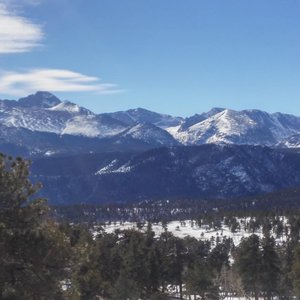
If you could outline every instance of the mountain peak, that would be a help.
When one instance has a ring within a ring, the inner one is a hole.
[[[26,107],[30,107],[49,108],[55,106],[61,103],[61,101],[55,96],[49,92],[45,91],[39,91],[35,93],[23,98],[20,98],[18,101],[21,106]]]
[[[212,109],[205,113],[205,114],[210,116],[216,114],[225,110],[226,110],[226,108],[218,107],[213,107]]]
[[[140,140],[152,145],[160,146],[164,145],[165,146],[172,146],[180,144],[166,131],[159,127],[158,127],[151,123],[147,122],[143,122],[135,125],[127,129],[120,134],[118,135],[121,137],[131,137],[135,139]]]

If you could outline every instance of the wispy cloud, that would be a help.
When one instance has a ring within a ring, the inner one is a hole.
[[[15,96],[22,96],[40,90],[54,92],[93,92],[101,94],[112,94],[121,92],[115,84],[105,83],[101,83],[99,78],[85,75],[68,70],[58,69],[34,69],[23,72],[7,72],[0,74],[0,93]]]
[[[32,6],[36,6],[41,4],[44,0],[0,0],[0,2],[5,4],[6,5],[12,7],[10,6],[16,7],[25,6],[27,5]]]
[[[0,54],[7,53],[18,53],[27,52],[40,45],[44,35],[41,25],[35,23],[28,19],[17,14],[11,9],[7,8],[10,7],[2,0],[0,3]]]

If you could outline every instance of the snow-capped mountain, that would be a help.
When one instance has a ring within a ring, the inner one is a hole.
[[[36,94],[14,101],[5,100],[0,102],[0,120],[1,124],[10,127],[18,127],[28,129],[32,131],[48,132],[63,135],[63,134],[78,135],[90,137],[99,137],[101,138],[111,136],[119,133],[127,128],[127,125],[119,121],[108,116],[97,115],[92,112],[69,101],[62,101],[53,95],[47,92],[37,92]]]
[[[150,123],[161,128],[166,128],[179,125],[183,120],[184,119],[180,117],[176,117],[169,115],[165,114],[161,114],[154,112],[142,108],[138,108],[136,109],[132,109],[125,111],[120,111],[108,114],[115,119],[119,120],[126,124],[131,126],[134,125],[141,123]]]
[[[222,144],[234,144],[261,145],[275,147],[299,147],[300,144],[295,142],[296,137],[300,132],[300,117],[279,113],[271,114],[258,110],[246,110],[238,111],[221,108],[214,108],[206,113],[198,114],[186,118],[176,117],[165,114],[161,114],[140,108],[110,113],[97,114],[70,101],[62,101],[55,96],[48,92],[39,92],[17,100],[0,100],[0,123],[2,127],[0,134],[0,143],[10,143],[18,138],[8,138],[8,134],[4,134],[5,128],[10,132],[14,132],[20,136],[20,131],[9,131],[9,128],[19,128],[30,130],[33,135],[38,132],[55,134],[61,137],[65,135],[90,138],[105,139],[105,144],[109,143],[115,147],[120,146],[119,150],[123,151],[122,147],[137,147],[136,151],[149,147],[172,146],[181,144],[186,145],[200,145],[209,143]],[[28,150],[33,151],[30,144]],[[53,152],[54,146],[49,151]]]
[[[0,123],[8,127],[24,128],[33,131],[55,133],[61,135],[68,134],[68,135],[105,138],[119,135],[124,131],[123,137],[127,137],[131,136],[136,139],[149,141],[151,135],[155,145],[163,145],[162,141],[166,140],[168,145],[176,143],[168,132],[162,130],[160,127],[165,127],[179,123],[181,118],[164,115],[142,109],[134,109],[123,112],[96,114],[69,101],[62,101],[50,93],[46,92],[37,92],[37,93],[18,100],[0,100]],[[138,125],[146,122],[150,123],[147,129],[144,125],[139,127]],[[143,130],[145,137],[140,136]],[[135,129],[130,128],[137,125]],[[156,136],[159,140],[154,140]]]
[[[20,127],[34,131],[49,132],[61,134],[65,127],[68,120],[72,119],[75,115],[88,115],[93,113],[77,106],[69,102],[63,102],[61,101],[53,95],[47,92],[37,92],[36,94],[28,96],[29,97],[19,99],[18,101],[12,101],[4,100],[0,101],[0,124],[10,127]]]
[[[261,145],[273,146],[278,143],[283,139],[295,134],[300,131],[300,118],[290,115],[278,113],[272,114],[257,110],[249,110],[237,111],[226,109],[216,109],[209,112],[206,116],[202,115],[197,116],[200,121],[196,123],[192,122],[187,125],[184,121],[180,126],[172,127],[167,129],[177,140],[186,145],[197,145],[209,143],[244,144]]]
[[[180,126],[180,131],[182,131],[186,130],[193,125],[203,121],[216,114],[225,110],[224,108],[212,108],[210,111],[199,114],[196,114],[190,117],[185,118],[181,123]]]
[[[130,138],[142,141],[148,144],[158,146],[156,147],[163,146],[169,146],[167,147],[178,145],[180,144],[166,131],[150,123],[139,123],[136,125],[132,125],[134,126],[130,127],[115,137],[115,138],[120,139],[126,139]]]
[[[19,99],[17,103],[19,106],[24,107],[32,108],[35,107],[44,108],[48,108],[53,107],[61,103],[61,102],[57,97],[50,93],[48,92],[40,91],[36,93]]]

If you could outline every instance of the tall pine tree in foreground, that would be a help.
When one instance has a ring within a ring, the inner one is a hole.
[[[40,187],[37,185],[33,185],[28,178],[29,174],[29,163],[21,158],[14,159],[1,154],[0,159],[0,275],[0,299],[21,299],[25,300],[30,299],[36,300],[51,299],[62,299],[61,281],[65,279],[65,275],[64,271],[68,260],[68,245],[66,236],[61,232],[56,224],[47,220],[46,216],[48,209],[44,200],[32,197]]]

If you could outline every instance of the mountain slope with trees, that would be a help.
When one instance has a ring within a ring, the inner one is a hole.
[[[94,204],[119,202],[120,203],[148,200],[160,200],[184,198],[201,199],[236,197],[265,193],[300,185],[300,155],[296,152],[289,152],[276,150],[265,147],[226,145],[201,145],[203,146],[185,147],[159,148],[140,153],[107,153],[65,157],[52,157],[34,160],[32,166],[32,178],[37,181],[42,181],[44,185],[43,196],[47,196],[52,204],[64,204],[79,203]]]

